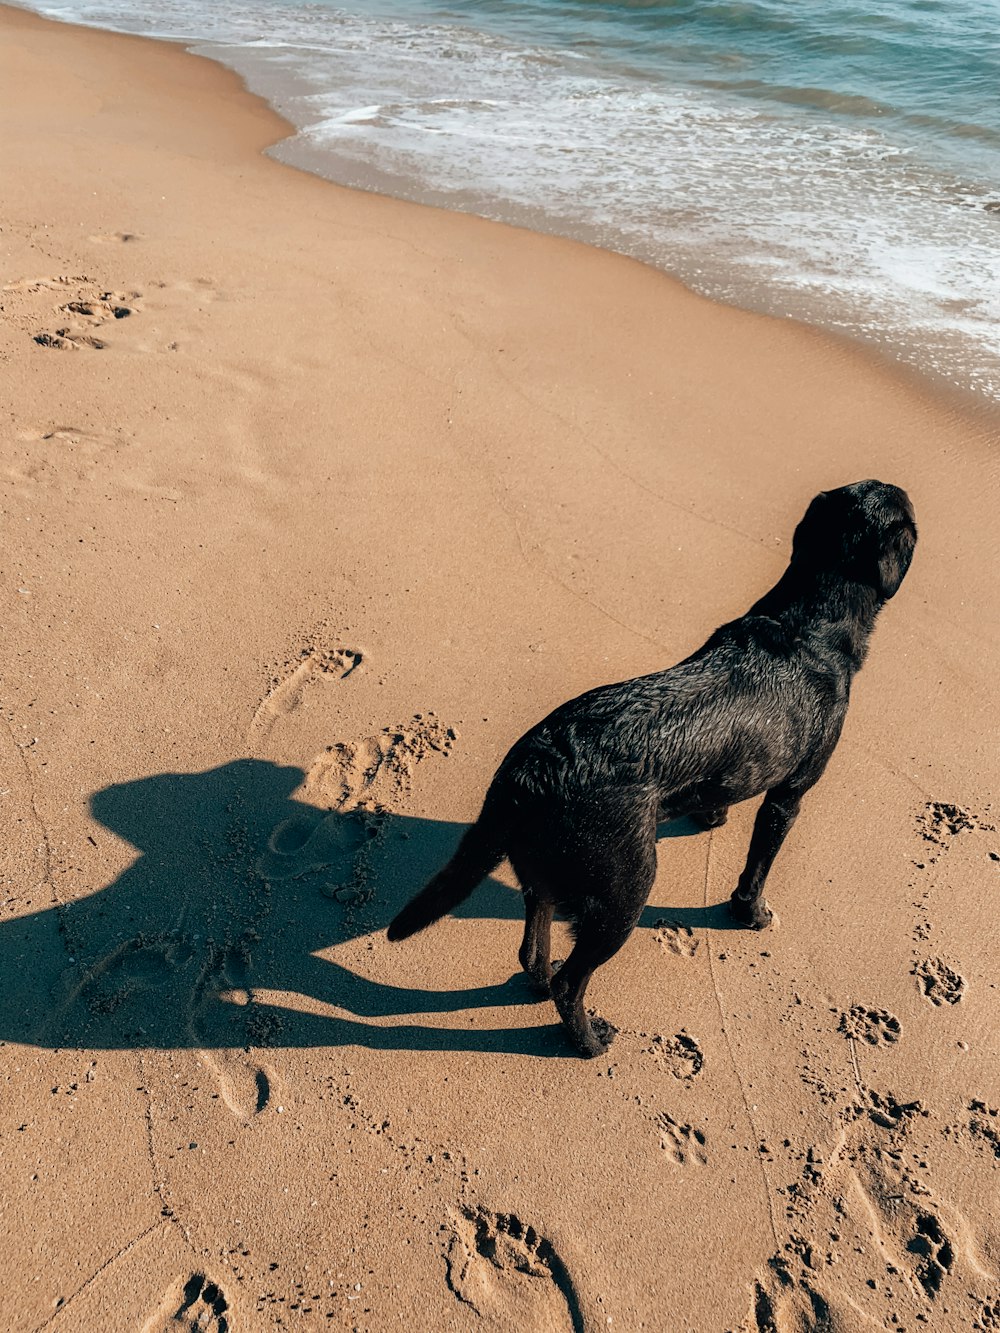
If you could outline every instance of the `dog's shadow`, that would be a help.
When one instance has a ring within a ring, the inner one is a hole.
[[[294,1047],[354,1045],[383,1049],[491,1051],[556,1056],[573,1054],[558,1023],[478,1030],[384,1021],[418,1015],[531,1004],[535,999],[520,972],[501,984],[454,990],[389,985],[323,955],[344,944],[362,952],[364,937],[383,928],[413,892],[450,857],[464,826],[390,814],[324,812],[292,798],[305,776],[299,769],[247,758],[203,773],[163,774],[105,788],[91,798],[94,819],[138,850],[137,859],[109,886],[73,903],[25,914],[0,925],[0,1039],[49,1048],[93,1049]],[[523,920],[520,894],[491,878],[454,915],[495,920]],[[639,925],[656,925],[664,916],[679,926],[729,928],[724,905],[705,909],[646,909]],[[701,830],[681,820],[660,833],[680,837]]]

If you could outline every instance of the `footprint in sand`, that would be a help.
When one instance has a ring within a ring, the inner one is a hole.
[[[785,1187],[788,1238],[753,1287],[750,1326],[769,1333],[788,1333],[802,1329],[951,1327],[968,1328],[996,1289],[996,1277],[979,1257],[984,1251],[968,1221],[955,1206],[937,1198],[930,1186],[932,1115],[918,1102],[901,1103],[890,1093],[869,1091],[862,1100],[843,1110],[837,1141],[827,1147],[811,1146],[802,1162],[801,1179]],[[951,1132],[960,1139],[966,1129],[953,1125]]]
[[[53,1024],[58,1029],[60,1021],[82,1003],[93,1017],[96,1024],[118,1012],[123,1006],[143,1001],[151,993],[162,992],[170,986],[186,986],[194,957],[191,942],[182,931],[170,931],[157,936],[139,936],[126,940],[82,973],[53,1014]],[[120,1018],[115,1020],[115,1027],[121,1027]]]
[[[961,1001],[966,987],[965,979],[950,967],[939,956],[916,963],[912,970],[922,994],[936,1007],[944,1004],[955,1005]]]
[[[91,235],[87,238],[90,243],[100,245],[114,245],[131,243],[142,239],[138,234],[124,231],[105,233]]]
[[[355,742],[341,742],[331,746],[312,763],[305,784],[306,795],[314,804],[342,810],[361,808],[383,810],[396,808],[411,792],[415,766],[432,752],[448,757],[457,738],[455,730],[440,723],[434,714],[418,714],[400,726],[383,728],[378,734]]]
[[[94,350],[104,350],[109,344],[95,336],[84,334],[68,326],[55,329],[54,333],[46,331],[42,331],[33,336],[33,341],[38,345],[45,348],[61,350],[74,350],[82,347]]]
[[[948,848],[953,838],[962,833],[974,831],[995,832],[995,826],[982,817],[953,803],[937,801],[928,801],[916,820],[918,834],[932,847],[927,859],[929,865],[934,865]]]
[[[195,1273],[183,1282],[179,1280],[164,1297],[158,1309],[143,1325],[140,1333],[175,1333],[180,1329],[192,1333],[228,1333],[231,1328],[229,1303],[221,1287],[201,1273]]]
[[[233,1045],[200,1046],[197,1054],[214,1075],[222,1101],[233,1115],[246,1125],[269,1106],[273,1092],[273,1075],[251,1057],[250,1048],[266,1034],[255,1029],[262,1019],[254,1004],[254,996],[249,980],[245,948],[234,947],[214,952],[190,994],[188,1004],[188,1023],[194,1045],[204,1038],[204,1016],[221,1002],[233,1007],[237,1030],[232,1036]]]
[[[660,1147],[669,1160],[678,1165],[694,1164],[705,1165],[707,1161],[705,1133],[688,1124],[683,1124],[675,1120],[667,1112],[661,1112],[653,1119],[660,1133]]]
[[[63,350],[82,348],[102,350],[109,345],[104,336],[98,336],[97,331],[103,327],[129,317],[137,312],[142,293],[137,291],[126,292],[106,290],[84,279],[68,279],[66,283],[58,282],[60,286],[76,286],[74,298],[59,305],[56,312],[61,318],[60,326],[53,331],[43,329],[33,335],[34,342],[44,348]],[[48,280],[47,287],[58,280]],[[26,291],[39,290],[30,286]]]
[[[954,1249],[935,1213],[929,1211],[892,1209],[892,1203],[903,1196],[889,1195],[888,1207],[875,1196],[866,1199],[870,1217],[867,1244],[859,1234],[853,1252],[865,1256],[859,1270],[873,1275],[865,1279],[871,1305],[867,1311],[848,1295],[848,1287],[836,1278],[844,1239],[840,1227],[851,1220],[853,1199],[841,1195],[826,1259],[830,1281],[825,1294],[811,1276],[821,1253],[820,1244],[796,1233],[786,1247],[787,1255],[773,1257],[768,1274],[755,1282],[752,1294],[752,1327],[760,1333],[787,1333],[873,1326],[889,1328],[908,1326],[903,1311],[928,1324],[927,1310],[939,1297],[955,1262]],[[804,1261],[800,1272],[796,1259]]]
[[[97,431],[92,431],[66,425],[59,425],[47,430],[29,430],[21,433],[20,438],[28,442],[53,441],[72,447],[85,446],[96,452],[101,451],[112,443],[114,439],[112,435]]]
[[[654,922],[654,939],[661,948],[682,957],[694,957],[700,942],[694,937],[690,928],[665,918],[661,918]]]
[[[805,1280],[794,1281],[780,1263],[773,1266],[772,1273],[765,1279],[754,1283],[749,1326],[757,1333],[831,1333],[836,1327],[829,1302]]]
[[[972,1326],[976,1333],[995,1333],[996,1330],[1000,1330],[1000,1294],[995,1299],[982,1301]]]
[[[23,278],[15,280],[4,285],[3,291],[16,294],[35,294],[42,291],[55,291],[92,282],[86,275],[57,275],[48,277],[34,278]]]
[[[101,432],[60,425],[48,430],[31,430],[19,432],[19,439],[28,447],[21,451],[8,450],[9,465],[0,467],[0,476],[22,486],[62,486],[69,476],[82,483],[91,482],[100,477],[102,484],[165,502],[180,503],[185,498],[184,491],[160,485],[147,473],[142,462],[135,464],[127,456],[135,444],[135,440],[115,431]]]
[[[249,727],[249,741],[258,747],[265,742],[277,722],[303,707],[307,701],[310,690],[344,680],[361,666],[364,657],[360,650],[342,647],[324,648],[309,646],[302,648],[297,663],[286,666],[285,670],[272,680],[270,689],[258,707]]]
[[[330,744],[307,765],[301,794],[307,810],[275,826],[255,869],[266,882],[312,879],[318,891],[342,904],[363,904],[370,899],[372,857],[387,832],[385,815],[403,809],[411,792],[417,766],[430,755],[449,756],[458,734],[430,712],[365,737]],[[338,692],[363,665],[363,651],[341,645],[332,647],[312,643],[300,650],[295,664],[276,676],[250,724],[249,743],[257,753],[280,754],[283,760],[301,765],[303,753],[314,752],[317,737],[338,727]]]
[[[870,1009],[860,1005],[854,1005],[850,1010],[841,1013],[838,1031],[855,1040],[862,1040],[873,1046],[896,1043],[901,1033],[901,1025],[898,1019],[888,1011],[877,1009]]]
[[[678,1079],[685,1082],[693,1079],[699,1075],[704,1065],[704,1056],[696,1039],[683,1031],[675,1036],[665,1038],[661,1035],[637,1034],[648,1039],[650,1044],[643,1048],[643,1054],[650,1056],[660,1069]]]
[[[53,1040],[57,1042],[64,1029],[79,1033],[83,1024],[93,1045],[102,1045],[102,1030],[109,1044],[116,1044],[125,1032],[142,1041],[153,1012],[175,1014],[177,1023],[216,1080],[222,1101],[235,1117],[246,1124],[267,1107],[272,1097],[272,1076],[246,1053],[248,1047],[261,1042],[268,1033],[256,1030],[255,1024],[264,1022],[255,1006],[244,958],[238,948],[220,950],[179,928],[156,936],[138,936],[122,942],[78,977],[73,971],[73,983],[64,1001],[55,1008],[51,1020]],[[220,1040],[218,1016],[220,1002],[225,1006],[226,1028]],[[215,1030],[209,1038],[205,1025],[210,1016]]]
[[[951,1243],[943,1231],[940,1220],[932,1213],[918,1213],[915,1222],[915,1233],[906,1244],[907,1252],[915,1257],[915,1276],[929,1299],[935,1300],[940,1292],[944,1280],[951,1270],[954,1262],[954,1251]]]
[[[8,448],[4,465],[0,466],[0,476],[15,486],[27,487],[63,485],[68,477],[82,483],[93,480],[102,461],[107,454],[120,454],[129,442],[115,432],[91,431],[68,425],[57,425],[50,428],[37,428],[18,432],[19,447]],[[117,480],[123,475],[117,459],[112,474]]]
[[[170,284],[162,283],[156,284],[163,290],[172,290],[195,296],[201,301],[211,301],[225,297],[213,279],[202,276],[188,281],[178,281]]]
[[[446,1258],[448,1286],[458,1299],[476,1313],[486,1327],[505,1333],[513,1329],[530,1329],[534,1333],[583,1333],[584,1324],[575,1287],[566,1267],[550,1241],[512,1214],[494,1213],[481,1206],[477,1208],[463,1208],[454,1223]]]
[[[59,313],[77,317],[88,325],[96,327],[113,320],[120,320],[130,317],[136,310],[135,302],[141,293],[126,293],[103,291],[98,296],[76,299],[58,307]]]
[[[928,940],[932,932],[932,926],[931,921],[925,918],[916,923],[911,933],[913,940],[919,944]],[[921,904],[914,904],[919,907]]]
[[[1000,1162],[1000,1109],[991,1106],[983,1100],[974,1098],[968,1102],[967,1109],[970,1113],[969,1119],[963,1124],[953,1124],[945,1127],[943,1131],[945,1138],[963,1140],[967,1137],[977,1153]]]
[[[336,811],[324,817],[319,814],[296,816],[277,826],[270,836],[267,847],[258,864],[259,874],[269,882],[299,880],[315,874],[322,880],[321,888],[325,896],[344,902],[360,893],[365,877],[365,853],[378,839],[381,829],[379,816],[355,812],[341,813]]]
[[[246,1124],[266,1109],[272,1098],[272,1079],[264,1068],[256,1065],[241,1052],[235,1051],[201,1049],[199,1054],[216,1079],[222,1101],[235,1118]]]

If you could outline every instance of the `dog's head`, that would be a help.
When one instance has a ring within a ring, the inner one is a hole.
[[[866,480],[819,494],[811,503],[794,534],[792,560],[804,572],[838,574],[847,579],[872,587],[883,602],[892,597],[898,589],[910,565],[917,537],[913,509],[907,494],[896,486],[873,480]]]

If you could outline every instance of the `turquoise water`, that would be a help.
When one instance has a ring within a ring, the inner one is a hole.
[[[448,5],[412,3],[408,12],[427,21],[445,21],[559,49],[589,53],[669,84],[711,90],[778,107],[795,107],[845,122],[886,128],[949,167],[960,163],[998,178],[1000,157],[1000,6],[993,0],[897,0],[893,3],[818,3],[808,0],[678,0],[674,3],[604,2],[453,0]]]
[[[797,316],[877,344],[886,354],[1000,400],[1000,0],[883,0],[870,4],[781,0],[655,0],[382,0],[346,6],[291,0],[216,0],[52,0],[35,6],[49,15],[147,34],[180,38],[235,67],[300,130],[276,155],[341,181],[581,237],[655,263],[709,295],[754,308]]]

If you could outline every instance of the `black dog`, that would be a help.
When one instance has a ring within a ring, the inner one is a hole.
[[[766,793],[757,815],[745,868],[729,903],[738,921],[753,929],[766,928],[772,917],[762,895],[766,876],[808,790],[820,777],[840,737],[853,676],[863,663],[878,611],[897,590],[909,566],[917,537],[912,507],[904,490],[872,480],[821,493],[813,500],[794,534],[791,562],[780,580],[745,616],[718,629],[700,650],[669,670],[592,690],[558,708],[513,745],[493,779],[478,820],[465,834],[454,857],[391,922],[388,939],[402,940],[444,916],[507,856],[522,886],[527,919],[519,960],[533,981],[553,998],[577,1048],[588,1057],[607,1049],[584,1011],[583,996],[592,973],[623,946],[640,916],[655,878],[657,820],[693,815],[709,828],[724,823],[729,805]],[[566,962],[553,974],[549,956],[550,925],[556,909],[572,923],[576,942]]]

